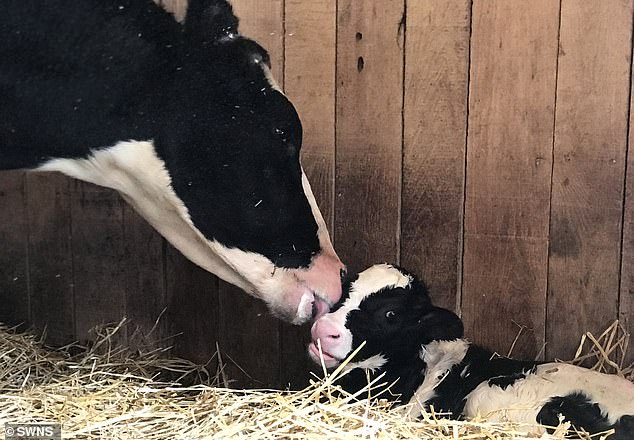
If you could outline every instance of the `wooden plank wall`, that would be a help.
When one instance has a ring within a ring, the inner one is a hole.
[[[513,0],[502,2],[475,2],[472,12],[471,50],[465,203],[462,310],[467,331],[493,343],[498,348],[509,347],[517,333],[511,320],[530,329],[518,346],[519,355],[535,355],[544,341],[548,239],[548,227],[553,129],[553,122],[559,5],[549,0],[537,0],[527,4]],[[491,319],[491,311],[503,319]]]
[[[514,354],[526,357],[570,358],[583,331],[600,331],[618,317],[630,331],[634,328],[634,162],[628,147],[632,134],[632,2],[619,0],[588,1],[388,0],[233,0],[243,34],[254,37],[270,51],[275,76],[300,113],[304,126],[303,163],[340,255],[353,271],[379,261],[396,262],[424,276],[435,302],[461,312],[469,338],[506,353],[521,328]],[[30,324],[47,331],[49,341],[58,344],[85,337],[90,326],[127,316],[147,331],[162,314],[153,336],[157,339],[180,332],[173,352],[203,363],[213,358],[218,343],[234,386],[298,387],[305,383],[311,366],[304,353],[309,327],[292,327],[269,317],[264,305],[191,264],[147,226],[114,192],[56,175],[13,171],[0,173],[0,321]],[[163,0],[181,16],[186,0]]]

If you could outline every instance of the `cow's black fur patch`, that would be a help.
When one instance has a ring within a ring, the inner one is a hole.
[[[509,386],[513,385],[517,381],[526,378],[526,374],[523,370],[519,372],[515,372],[507,375],[497,376],[493,377],[488,380],[488,386],[497,386],[504,390]]]
[[[350,290],[351,286],[359,277],[358,273],[354,273],[350,274],[342,275],[342,295],[337,303],[336,302],[330,310],[330,313],[333,313],[342,307],[347,300],[350,296]]]
[[[353,350],[365,341],[365,345],[355,358],[355,361],[363,360],[379,352],[387,359],[388,365],[380,370],[389,373],[380,381],[391,387],[386,397],[391,400],[408,400],[423,376],[424,364],[419,356],[420,346],[419,339],[428,323],[421,319],[431,308],[431,303],[426,285],[413,276],[412,283],[405,288],[399,287],[376,292],[362,300],[358,309],[349,311],[345,325],[353,335]],[[368,384],[368,377],[363,370],[353,370],[342,379],[342,386],[347,389],[357,391]],[[351,284],[359,277],[355,274],[344,283],[342,300],[334,307],[333,311],[339,309],[349,295]],[[370,373],[370,380],[374,379],[376,375]],[[403,273],[409,275],[402,269],[398,269]]]
[[[537,416],[537,421],[544,425],[554,427],[559,424],[559,415],[563,416],[565,420],[570,422],[577,430],[583,430],[591,434],[595,434],[605,432],[611,429],[615,430],[614,434],[608,437],[611,439],[620,440],[631,440],[634,436],[634,416],[627,415],[622,417],[614,424],[609,423],[607,417],[603,415],[598,404],[594,403],[584,394],[579,392],[563,396],[554,397],[541,409]]]
[[[302,136],[301,122],[291,103],[270,85],[259,63],[267,63],[268,53],[255,42],[237,35],[238,21],[225,0],[191,0],[184,26],[150,0],[4,0],[0,22],[0,169],[33,168],[52,158],[85,158],[92,149],[109,147],[123,140],[153,140],[159,157],[165,162],[176,194],[184,202],[196,227],[209,239],[214,239],[227,246],[262,254],[281,267],[306,267],[319,249],[317,225],[303,191],[299,158]]]
[[[432,306],[426,286],[417,279],[413,279],[412,283],[404,288],[400,287],[385,289],[368,296],[362,300],[358,308],[350,311],[345,324],[353,336],[352,349],[359,347],[362,342],[367,342],[356,359],[365,359],[373,354],[382,353],[395,362],[401,363],[408,359],[420,349],[420,338],[425,328],[425,323],[420,320]]]
[[[525,377],[526,373],[532,373],[536,366],[535,362],[518,361],[504,357],[494,356],[490,351],[478,346],[470,345],[462,361],[454,366],[438,386],[436,396],[428,404],[433,406],[437,411],[443,411],[451,413],[452,417],[459,417],[463,411],[466,397],[470,393],[483,382],[504,388]]]

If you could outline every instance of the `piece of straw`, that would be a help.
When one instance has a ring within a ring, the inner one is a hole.
[[[386,385],[380,376],[352,396],[337,385],[349,359],[332,373],[311,381],[311,385],[301,391],[253,390],[234,390],[227,387],[231,382],[224,369],[219,347],[214,357],[219,363],[216,376],[210,376],[206,368],[184,360],[164,358],[167,348],[137,347],[133,350],[116,344],[124,322],[113,327],[96,329],[96,343],[83,348],[76,344],[57,350],[46,349],[36,337],[0,325],[0,439],[4,432],[4,423],[56,422],[62,425],[63,439],[145,439],[152,440],[207,439],[453,439],[523,440],[529,438],[517,424],[488,422],[484,420],[458,421],[445,418],[431,410],[422,412],[419,420],[404,416],[405,407],[393,408],[380,394]],[[587,333],[581,344],[591,341],[590,353],[584,348],[579,354],[580,361],[592,360],[598,368],[618,368],[621,375],[631,371],[619,366],[628,340],[617,324],[596,339]],[[570,435],[569,426],[563,423],[551,433],[540,438],[562,440]],[[577,438],[589,440],[590,436],[582,432]]]

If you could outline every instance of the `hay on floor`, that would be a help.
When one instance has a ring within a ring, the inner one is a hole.
[[[97,342],[90,348],[69,347],[59,350],[47,350],[33,335],[17,333],[0,325],[0,436],[4,435],[4,423],[53,422],[62,424],[63,438],[153,439],[222,439],[231,438],[260,439],[458,439],[526,439],[517,426],[476,420],[467,422],[449,420],[433,414],[424,414],[423,420],[412,420],[403,416],[403,408],[390,409],[386,401],[365,399],[379,383],[370,384],[358,397],[342,394],[335,383],[341,370],[314,382],[303,391],[291,392],[268,390],[239,391],[218,386],[219,375],[212,376],[203,368],[183,360],[163,359],[163,350],[132,350],[112,344],[113,336],[121,328],[122,322],[113,329],[102,329]],[[620,375],[626,370],[609,356],[617,351],[614,344],[626,345],[621,326],[616,325],[597,339],[587,334],[581,345],[588,340],[593,341],[594,358],[605,356],[600,367],[617,365]],[[562,424],[552,435],[543,435],[543,439],[566,439],[567,424]],[[194,377],[198,385],[183,386],[181,379]],[[581,361],[592,358],[580,353]],[[175,377],[174,381],[165,381],[163,377]],[[591,439],[586,435],[579,435],[583,439]]]

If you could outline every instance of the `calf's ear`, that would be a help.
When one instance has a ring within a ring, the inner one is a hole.
[[[216,42],[221,40],[238,34],[238,19],[233,13],[232,7],[228,1],[224,0],[189,0],[184,26],[186,32],[197,39],[212,42]]]
[[[421,344],[426,344],[438,340],[454,340],[464,337],[464,329],[463,324],[459,317],[454,313],[446,309],[437,307],[433,307],[432,309],[424,313],[419,322],[419,332]]]
[[[417,300],[416,302],[417,306],[426,309],[431,305],[431,299],[427,287],[423,281],[414,275],[410,274],[412,278],[411,282],[410,287]]]

